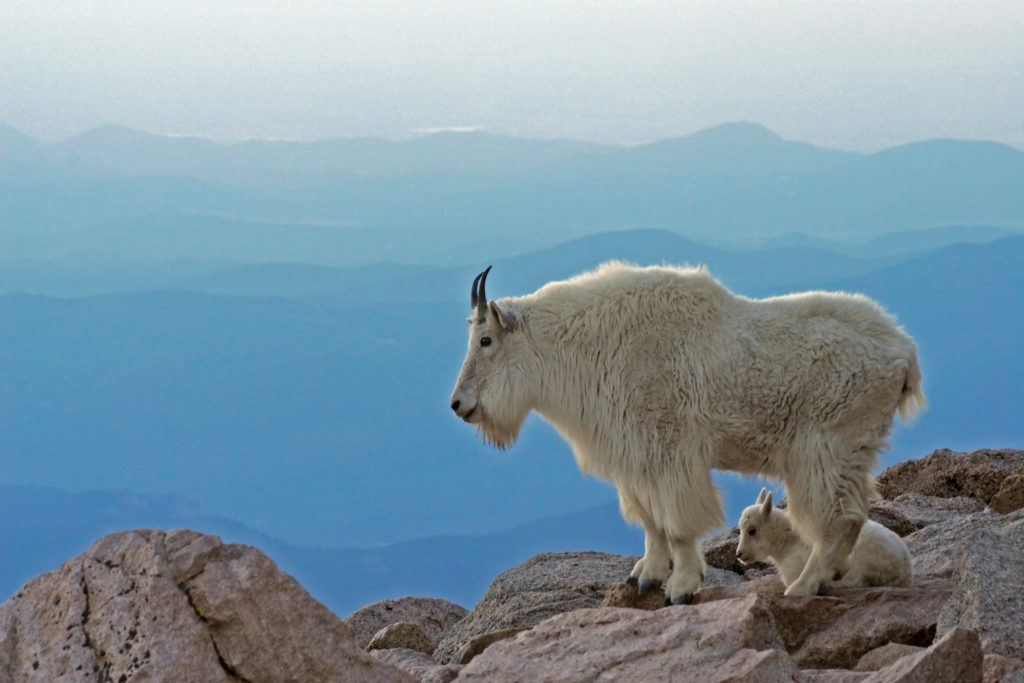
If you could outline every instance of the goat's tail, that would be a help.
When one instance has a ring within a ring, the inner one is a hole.
[[[915,353],[910,359],[906,372],[902,393],[897,405],[897,413],[902,422],[909,425],[915,417],[927,407],[927,402],[922,389],[922,373]]]

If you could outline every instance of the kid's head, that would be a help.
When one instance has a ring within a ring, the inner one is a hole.
[[[740,539],[737,549],[737,557],[741,563],[746,564],[767,560],[770,553],[765,540],[765,529],[770,521],[773,508],[773,502],[772,493],[762,488],[755,504],[746,508],[741,515],[739,523]]]

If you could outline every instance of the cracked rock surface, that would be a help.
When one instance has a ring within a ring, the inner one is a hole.
[[[436,643],[444,630],[451,627],[465,617],[468,612],[464,607],[440,598],[407,596],[395,599],[378,601],[362,607],[343,619],[344,623],[352,629],[361,646],[365,648],[377,632],[390,625],[401,622],[411,622],[419,625],[430,639]]]
[[[0,608],[0,681],[74,681],[89,680],[125,682],[133,680],[244,681],[412,681],[405,673],[363,653],[350,629],[261,552],[249,546],[221,543],[217,537],[186,531],[135,530],[106,535],[84,553],[64,563],[60,568],[31,580]]]
[[[757,594],[706,605],[669,607],[654,612],[624,608],[577,610],[550,618],[512,638],[491,645],[461,670],[458,680],[499,681],[552,681],[793,680],[799,674],[796,665],[789,659],[763,599]]]

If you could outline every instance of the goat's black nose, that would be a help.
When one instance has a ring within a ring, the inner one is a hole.
[[[458,410],[460,406],[460,400],[456,400],[451,403],[451,408],[454,412]]]

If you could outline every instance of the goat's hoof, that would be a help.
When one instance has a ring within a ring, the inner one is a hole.
[[[640,579],[638,583],[638,595],[643,595],[660,587],[661,583],[662,582],[649,579]]]
[[[694,594],[685,593],[680,595],[671,597],[671,601],[672,605],[687,605],[692,603],[694,599]]]
[[[826,586],[822,583],[821,586],[820,584],[816,593],[817,596],[822,596],[826,594]]]
[[[784,595],[797,597],[802,596],[816,596],[821,588],[821,583],[816,581],[810,582],[803,582],[797,581],[786,588]]]
[[[843,577],[843,572],[836,570],[838,571],[835,571],[832,580],[835,582],[840,581]]]
[[[638,578],[634,576],[630,576],[626,579],[625,583],[629,585],[636,586],[638,583]]]

